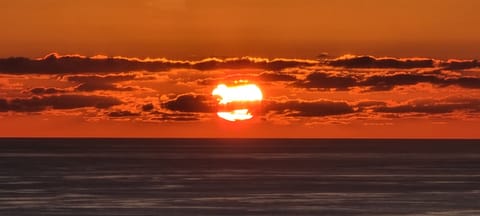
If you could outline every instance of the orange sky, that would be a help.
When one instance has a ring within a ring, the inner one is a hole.
[[[77,1],[47,0],[41,1],[20,0],[3,2],[0,17],[0,25],[8,27],[2,31],[0,46],[0,56],[19,56],[38,57],[50,52],[69,53],[80,53],[86,55],[100,54],[145,57],[165,57],[179,59],[196,59],[212,56],[236,56],[291,57],[313,58],[324,51],[336,56],[348,53],[404,57],[416,56],[442,58],[478,58],[480,47],[480,31],[477,27],[480,16],[476,9],[480,7],[480,2],[476,0],[413,0],[395,1],[373,0],[301,0],[289,1],[267,0],[260,1],[250,0],[227,1],[219,0],[87,0]]]
[[[0,136],[187,137],[330,137],[351,138],[355,137],[434,138],[480,138],[480,64],[474,60],[480,58],[480,30],[478,26],[480,0],[406,0],[402,1],[360,0],[233,1],[213,0],[140,0],[67,1],[53,0],[36,1],[19,0],[1,3],[0,25],[4,26],[0,39]],[[261,109],[252,120],[238,123],[227,122],[216,117],[211,93],[217,84],[233,76],[245,78],[258,84],[263,90],[264,98]]]

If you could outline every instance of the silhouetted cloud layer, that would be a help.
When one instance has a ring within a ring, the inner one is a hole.
[[[292,117],[321,117],[335,115],[341,115],[366,112],[389,113],[415,113],[432,114],[451,113],[455,111],[461,111],[477,113],[480,112],[480,100],[471,98],[449,98],[445,99],[433,100],[429,99],[415,100],[402,104],[389,104],[383,101],[362,101],[355,103],[350,103],[341,101],[323,100],[305,100],[271,101],[265,101],[261,104],[262,114],[272,113]],[[163,108],[173,111],[188,113],[212,113],[216,112],[216,107],[212,105],[210,96],[186,94],[187,95],[180,95],[174,99],[163,103]]]
[[[325,100],[313,101],[289,100],[291,101],[279,102],[274,101],[266,102],[264,108],[266,113],[272,111],[278,114],[284,114],[288,116],[303,117],[318,117],[332,115],[339,115],[353,113],[354,109],[349,104],[345,102],[329,101]]]
[[[69,55],[61,56],[57,54],[50,54],[44,58],[38,59],[30,59],[22,57],[15,57],[0,59],[0,72],[12,74],[66,74],[89,73],[107,73],[118,72],[141,71],[163,71],[178,68],[204,70],[225,69],[257,68],[268,70],[279,70],[287,68],[316,65],[318,62],[313,60],[291,59],[270,59],[246,57],[221,59],[215,58],[209,58],[198,61],[179,61],[163,59],[144,59],[120,57],[87,57],[76,55]]]
[[[358,85],[358,81],[355,77],[343,76],[333,75],[326,72],[314,72],[306,76],[304,80],[297,81],[293,86],[307,88],[329,89],[333,89],[346,90],[351,87]]]
[[[262,109],[264,113],[273,112],[289,116],[304,117],[309,117],[346,114],[355,112],[352,106],[345,102],[327,101],[328,100],[311,101],[291,100],[282,102],[276,101],[267,101],[263,102]],[[215,104],[212,104],[212,97],[205,95],[200,95],[187,94],[183,95],[180,95],[174,99],[163,103],[163,108],[173,111],[184,112],[211,113],[217,112]]]
[[[262,80],[263,81],[293,81],[297,80],[296,77],[291,75],[278,73],[266,72],[265,72],[258,75],[258,79]]]
[[[198,115],[191,113],[171,113],[159,112],[155,112],[151,114],[153,114],[156,116],[152,118],[149,120],[156,121],[165,121],[176,122],[180,122],[197,121],[201,119],[198,116]]]
[[[475,68],[480,67],[480,62],[479,64],[478,60],[450,60],[442,64],[442,65],[445,69],[450,70],[462,70]]]
[[[155,108],[153,104],[151,103],[149,103],[142,106],[142,111],[149,112],[147,111],[151,111]]]
[[[48,96],[40,97],[36,96],[29,98],[1,99],[0,100],[0,111],[4,112],[8,111],[23,112],[37,112],[49,109],[72,109],[89,107],[100,108],[108,108],[113,106],[122,104],[122,101],[114,97],[100,96],[74,95],[56,95],[54,96]]]
[[[77,55],[66,55],[50,54],[43,58],[39,59],[32,59],[21,57],[13,57],[0,59],[0,72],[12,74],[66,74],[89,73],[108,73],[136,71],[164,71],[177,68],[203,70],[254,68],[268,70],[280,70],[288,68],[295,68],[309,66],[321,66],[323,65],[336,67],[355,68],[389,68],[404,69],[441,67],[450,70],[455,70],[475,68],[480,66],[477,60],[456,60],[442,61],[433,59],[419,58],[412,58],[408,59],[387,57],[381,58],[370,56],[360,56],[348,55],[333,59],[326,59],[321,61],[302,59],[271,59],[248,57],[227,58],[223,59],[215,58],[208,58],[197,61],[182,61],[163,59],[144,59],[121,57],[112,57],[100,56],[88,57]],[[284,76],[282,81],[289,78]]]
[[[477,113],[480,112],[480,99],[465,98],[463,99],[433,100],[415,100],[404,104],[392,106],[382,106],[374,108],[374,112],[399,113],[417,113],[434,114],[451,113],[455,111],[462,111],[473,112]]]
[[[429,68],[434,67],[435,61],[432,59],[415,59],[417,58],[409,59],[387,58],[378,58],[371,56],[358,56],[348,55],[339,58],[326,61],[328,65],[337,67],[358,68],[400,68],[404,69],[415,68]]]
[[[49,88],[37,87],[29,90],[30,93],[37,95],[50,94],[63,93],[67,92],[66,90],[58,88]]]
[[[135,75],[109,75],[105,76],[95,75],[78,75],[74,76],[68,76],[66,80],[80,84],[75,88],[75,91],[83,91],[88,92],[100,90],[121,91],[131,91],[135,89],[132,87],[120,87],[117,83],[125,81],[129,81],[135,79]]]
[[[305,80],[300,80],[294,83],[293,86],[304,88],[327,89],[348,90],[353,87],[364,87],[371,91],[385,91],[390,90],[397,86],[413,85],[421,83],[428,83],[439,86],[449,86],[456,85],[465,88],[480,89],[480,77],[451,77],[440,75],[426,73],[406,74],[396,74],[390,75],[390,74],[366,76],[347,74],[342,76],[335,74],[331,74],[327,72],[314,72],[306,76]]]
[[[166,109],[174,111],[187,112],[211,113],[216,111],[215,106],[212,102],[212,97],[205,95],[184,94],[180,95],[174,99],[162,103],[162,107]]]
[[[264,101],[259,104],[247,104],[256,115],[268,120],[279,118],[293,120],[315,118],[335,118],[352,119],[356,117],[389,118],[408,116],[433,116],[448,115],[459,119],[480,114],[479,90],[480,86],[479,62],[475,60],[441,60],[418,58],[379,58],[371,56],[356,56],[350,55],[332,59],[323,58],[318,60],[286,59],[270,59],[246,57],[220,59],[210,58],[198,61],[178,61],[163,59],[143,59],[119,57],[108,58],[103,56],[87,57],[75,55],[62,56],[53,54],[41,59],[14,58],[0,59],[0,111],[6,116],[18,112],[22,113],[31,112],[39,113],[57,109],[62,111],[45,113],[66,113],[70,110],[77,115],[84,114],[86,118],[159,122],[200,121],[214,117],[217,111],[246,105],[246,103],[232,103],[227,106],[219,106],[217,100],[210,93],[214,86],[222,81],[229,82],[235,79],[247,79],[258,84],[264,92]],[[426,92],[403,91],[408,88],[426,90]],[[92,109],[74,110],[78,108],[97,108],[103,111],[91,112]],[[430,99],[433,94],[442,98]]]
[[[117,111],[109,112],[108,115],[110,117],[125,117],[140,116],[140,113],[137,113],[126,110],[127,111]]]

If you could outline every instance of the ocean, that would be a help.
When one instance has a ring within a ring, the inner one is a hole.
[[[101,215],[115,216],[126,215],[165,215],[169,216],[198,215],[212,216],[219,215],[351,215],[378,216],[383,215],[435,216],[480,215],[480,140],[433,140],[353,139],[14,139],[0,139],[0,216],[70,215],[80,216]]]

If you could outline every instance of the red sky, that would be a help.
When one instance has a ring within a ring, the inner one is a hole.
[[[5,27],[0,39],[0,136],[189,137],[315,137],[476,138],[480,138],[480,71],[478,61],[480,50],[480,29],[475,27],[480,18],[476,10],[480,5],[476,0],[413,1],[349,0],[327,1],[302,0],[290,1],[223,1],[219,0],[63,1],[55,0],[35,1],[20,0],[3,3],[0,24]],[[264,101],[254,119],[239,123],[226,122],[215,115],[215,99],[209,95],[217,84],[233,76],[240,76],[258,84],[264,92]]]

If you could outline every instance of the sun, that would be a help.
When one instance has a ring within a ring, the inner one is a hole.
[[[253,114],[252,110],[261,102],[263,98],[263,94],[260,88],[256,84],[250,83],[245,80],[238,80],[233,82],[233,85],[229,86],[225,84],[220,84],[212,91],[212,95],[218,97],[219,111],[218,109],[217,115],[221,118],[226,120],[231,121],[247,120],[253,118]]]

